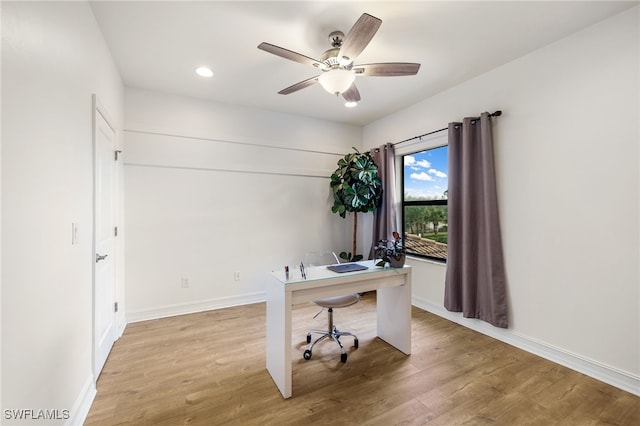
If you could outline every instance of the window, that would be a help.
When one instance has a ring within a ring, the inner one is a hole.
[[[405,246],[408,254],[442,261],[446,261],[447,249],[447,236],[448,226],[447,222],[448,170],[448,147],[445,145],[405,154],[401,158],[403,166],[402,183],[402,218]]]

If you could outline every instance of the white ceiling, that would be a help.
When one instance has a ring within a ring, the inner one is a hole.
[[[189,96],[221,102],[363,125],[390,114],[633,6],[639,2],[591,1],[546,2],[432,1],[292,1],[284,2],[262,1],[161,1],[157,2],[101,1],[90,4],[126,86]],[[318,74],[314,68],[278,57],[258,49],[258,43],[265,41],[317,59],[329,48],[327,37],[331,31],[340,30],[346,33],[364,11],[383,20],[380,30],[354,63],[393,62],[415,62],[423,64],[417,76],[393,77],[360,77],[356,80],[362,99],[357,108],[345,109],[343,99],[331,95],[316,85],[289,95],[278,95],[279,90]],[[214,70],[215,77],[207,79],[195,75],[194,69],[205,64]]]

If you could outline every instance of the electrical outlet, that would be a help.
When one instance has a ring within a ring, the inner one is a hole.
[[[234,281],[240,281],[241,279],[241,277],[240,272],[236,272],[238,271],[234,272]]]
[[[190,283],[188,278],[181,278],[181,288],[188,288],[190,287]]]

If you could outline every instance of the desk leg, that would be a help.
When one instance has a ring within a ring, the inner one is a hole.
[[[406,284],[401,286],[380,288],[377,291],[377,336],[389,343],[407,355],[411,354],[411,280],[409,275]]]
[[[271,376],[284,398],[289,398],[292,394],[291,338],[291,294],[285,290],[282,284],[274,280],[270,280],[267,284],[267,305],[266,312],[267,316],[266,329],[266,367]]]

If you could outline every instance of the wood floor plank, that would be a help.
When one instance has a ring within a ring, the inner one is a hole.
[[[265,303],[236,307],[130,324],[114,346],[97,384],[98,392],[85,424],[89,426],[132,425],[303,425],[314,424],[351,425],[580,425],[640,425],[640,398],[414,307],[412,311],[412,355],[407,356],[376,337],[376,292],[366,294],[358,304],[335,312],[336,325],[359,335],[359,349],[352,348],[352,339],[344,338],[349,356],[347,363],[341,363],[337,346],[329,341],[315,347],[312,360],[302,359],[308,329],[325,327],[326,312],[313,319],[319,308],[311,304],[295,305],[292,315],[293,398],[283,399],[265,368]]]

